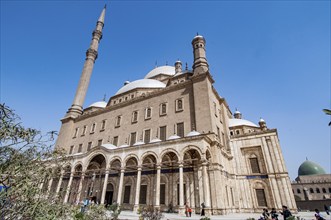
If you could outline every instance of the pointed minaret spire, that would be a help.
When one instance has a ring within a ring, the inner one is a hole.
[[[73,102],[67,113],[66,117],[76,117],[82,114],[83,112],[83,106],[86,95],[94,65],[95,60],[97,59],[98,53],[98,49],[99,43],[102,37],[102,30],[103,30],[105,14],[106,6],[103,9],[97,22],[95,30],[93,31],[92,38],[89,49],[86,52],[86,57],[84,65],[77,90],[76,89],[76,94]]]
[[[104,23],[105,14],[106,8],[106,3],[102,11],[98,20],[98,22],[100,22]]]

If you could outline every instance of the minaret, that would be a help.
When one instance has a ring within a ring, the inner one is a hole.
[[[66,115],[66,117],[77,117],[77,116],[82,114],[83,110],[83,106],[86,95],[90,80],[95,60],[97,59],[98,53],[98,49],[99,43],[102,37],[102,30],[104,26],[104,21],[106,8],[106,4],[103,9],[97,22],[95,30],[93,31],[92,38],[89,49],[86,52],[86,57],[79,83],[74,100]]]
[[[182,72],[182,65],[181,61],[177,60],[175,63],[175,75],[181,74]]]
[[[206,42],[203,36],[199,35],[196,35],[192,41],[193,51],[194,56],[193,71],[194,74],[199,74],[204,73],[209,71],[209,66],[206,57],[206,53],[205,46]]]

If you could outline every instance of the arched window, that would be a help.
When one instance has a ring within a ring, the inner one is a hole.
[[[150,119],[151,117],[151,112],[152,114],[151,110],[152,111],[150,107],[149,107],[145,109],[145,119]]]
[[[297,193],[300,194],[301,192],[301,190],[299,189],[297,189]]]
[[[316,188],[316,193],[320,193],[320,189],[318,188]]]
[[[178,99],[177,99],[175,103],[175,108],[176,112],[183,111],[183,102],[182,98]]]
[[[313,188],[311,188],[309,189],[310,193],[314,193],[314,192]]]
[[[326,193],[326,189],[324,188],[322,188],[322,192],[325,193]]]
[[[133,123],[137,122],[138,118],[138,111],[134,111],[132,114],[132,123]]]
[[[162,103],[160,107],[160,115],[166,115],[167,111],[167,104],[166,103]]]

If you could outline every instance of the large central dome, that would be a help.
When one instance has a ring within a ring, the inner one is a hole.
[[[149,79],[161,74],[162,74],[166,75],[171,76],[175,75],[175,67],[171,66],[159,66],[161,67],[157,67],[150,71],[145,77],[145,79]]]
[[[129,83],[125,85],[120,89],[119,89],[115,95],[121,94],[134,89],[139,88],[165,88],[166,86],[167,85],[157,80],[149,79],[140,79]]]

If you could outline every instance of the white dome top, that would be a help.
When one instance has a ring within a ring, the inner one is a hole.
[[[107,104],[107,102],[103,101],[99,101],[97,102],[96,102],[90,105],[89,107],[92,107],[105,108]]]
[[[139,141],[135,143],[134,144],[133,146],[141,145],[146,144],[142,141]]]
[[[173,135],[169,137],[168,140],[172,140],[181,138],[182,137],[175,135]]]
[[[152,143],[154,143],[162,141],[161,140],[157,138],[153,139],[149,142]]]
[[[159,66],[161,67],[157,67],[150,71],[145,77],[145,79],[151,78],[160,74],[163,74],[171,76],[175,75],[175,67],[171,66]]]
[[[112,144],[107,143],[109,144],[102,144],[101,146],[106,148],[109,149],[115,149],[119,148]]]
[[[229,119],[229,127],[242,126],[242,125],[254,127],[260,127],[258,126],[252,122],[249,121],[244,119]]]
[[[200,135],[200,133],[196,131],[193,131],[189,132],[186,136],[188,137],[193,136]]]
[[[139,88],[165,88],[166,86],[167,85],[157,80],[151,79],[140,79],[129,83],[125,85],[120,89],[119,89],[115,95],[121,94],[134,89]]]

